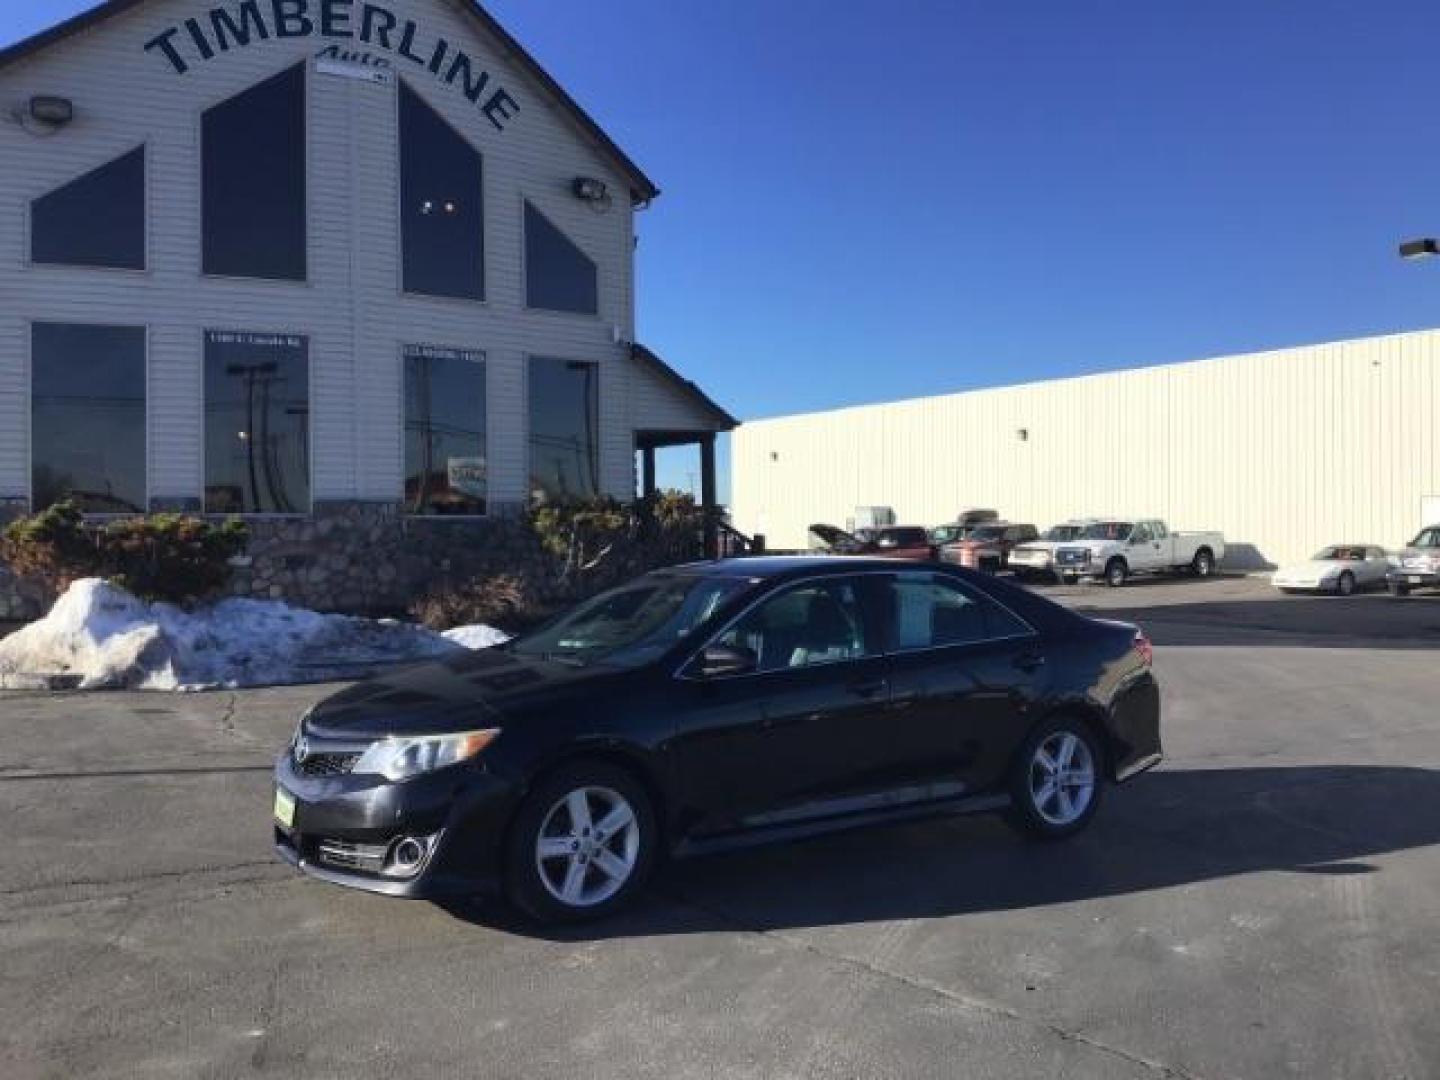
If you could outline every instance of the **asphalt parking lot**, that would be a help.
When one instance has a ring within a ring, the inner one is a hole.
[[[438,907],[353,893],[298,877],[269,853],[270,765],[302,709],[328,687],[204,695],[0,695],[0,957],[0,1076],[452,1075],[498,1077],[1272,1077],[1420,1078],[1440,1075],[1440,597],[1278,598],[1260,581],[1224,578],[1047,590],[1065,602],[1142,622],[1153,637],[1164,691],[1166,764],[1110,796],[1092,830],[1064,846],[1028,847],[997,821],[977,818],[924,823],[685,863],[667,869],[640,908],[612,923],[559,934],[535,933],[489,905]]]

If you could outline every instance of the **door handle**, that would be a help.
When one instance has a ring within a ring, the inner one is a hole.
[[[876,680],[853,682],[847,688],[848,692],[858,697],[871,698],[881,695],[888,689],[888,681],[884,679],[874,679]]]
[[[1033,672],[1044,666],[1047,661],[1043,653],[1032,651],[1021,654],[1014,659],[1013,666],[1018,669],[1028,673]]]

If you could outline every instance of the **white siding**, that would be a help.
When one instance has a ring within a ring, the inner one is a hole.
[[[802,547],[810,522],[844,523],[862,505],[892,505],[903,522],[933,525],[952,519],[965,506],[993,507],[1012,520],[1045,526],[1068,517],[1107,514],[1161,516],[1180,529],[1221,528],[1234,548],[1233,566],[1254,566],[1300,558],[1327,543],[1346,541],[1399,546],[1421,525],[1422,499],[1440,494],[1440,331],[1428,331],[753,422],[739,428],[733,441],[734,515],[740,529],[764,533],[773,547]]]
[[[627,404],[633,368],[616,338],[633,339],[633,219],[626,181],[562,112],[449,2],[387,5],[465,50],[519,101],[520,110],[502,133],[462,96],[406,60],[394,58],[397,72],[475,145],[485,158],[487,299],[483,304],[400,294],[396,88],[309,73],[309,281],[303,284],[207,279],[200,276],[200,112],[332,43],[318,37],[258,42],[177,73],[143,43],[199,9],[180,0],[155,0],[0,72],[0,101],[20,101],[36,93],[62,94],[76,102],[77,121],[54,137],[36,138],[8,122],[0,128],[0,497],[28,495],[28,320],[142,323],[150,326],[150,493],[155,499],[197,498],[203,493],[202,342],[206,328],[299,332],[310,338],[314,498],[398,500],[402,483],[400,348],[412,341],[481,349],[487,354],[491,495],[497,504],[526,498],[526,359],[535,354],[600,363],[602,484],[619,497],[633,492],[633,423],[652,427]],[[149,269],[142,273],[28,266],[28,202],[144,141],[148,145]],[[529,311],[523,306],[523,198],[531,198],[600,267],[599,317]],[[601,177],[616,197],[608,212],[597,213],[567,193],[576,175]]]

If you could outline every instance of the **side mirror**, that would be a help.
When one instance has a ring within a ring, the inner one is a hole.
[[[714,678],[747,674],[754,672],[758,666],[758,658],[753,650],[743,647],[712,644],[705,649],[699,658],[696,672],[702,678]]]

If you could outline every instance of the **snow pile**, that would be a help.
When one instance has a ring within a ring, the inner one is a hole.
[[[408,623],[323,614],[274,601],[229,599],[189,612],[165,603],[148,604],[104,580],[88,579],[74,583],[44,618],[0,640],[0,685],[6,676],[69,675],[78,677],[80,689],[123,688],[159,690],[188,690],[293,684],[353,677],[381,665],[425,660],[504,642],[507,636],[489,627],[461,627],[444,636]]]
[[[510,636],[499,630],[482,624],[458,627],[443,633],[445,639],[463,647],[474,650],[489,648],[509,641]]]

